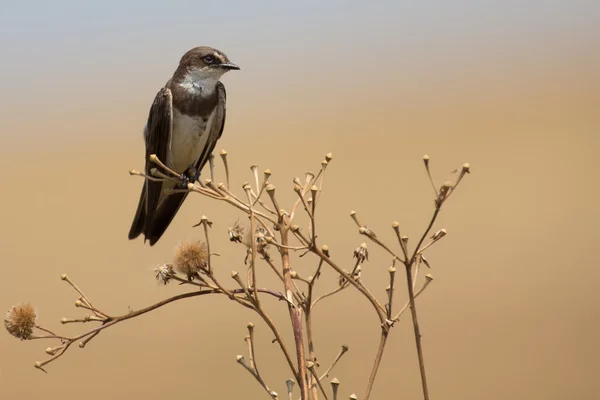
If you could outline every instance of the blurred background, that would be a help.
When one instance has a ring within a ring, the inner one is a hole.
[[[140,308],[187,289],[178,285],[160,286],[151,269],[170,260],[179,241],[203,236],[200,228],[191,228],[204,213],[211,219],[215,267],[229,286],[231,270],[244,271],[244,248],[227,241],[227,229],[240,215],[225,205],[199,196],[190,196],[159,243],[152,247],[126,239],[143,180],[128,175],[129,168],[143,169],[142,129],[154,95],[172,74],[183,52],[199,44],[218,47],[243,69],[223,77],[228,94],[226,131],[216,148],[228,150],[235,188],[250,180],[250,164],[270,169],[284,209],[294,200],[292,178],[310,170],[316,172],[325,153],[333,152],[319,209],[319,238],[346,269],[352,268],[352,250],[364,241],[348,214],[352,210],[389,245],[396,245],[391,223],[395,219],[414,244],[433,213],[432,193],[420,158],[427,153],[438,185],[466,161],[473,170],[447,204],[434,229],[447,228],[448,235],[427,253],[435,280],[418,301],[431,399],[597,399],[600,388],[596,374],[600,367],[597,239],[599,168],[594,160],[600,147],[600,4],[593,1],[383,1],[371,4],[351,1],[260,2],[40,1],[3,3],[0,9],[0,172],[2,176],[0,309],[25,300],[34,303],[43,326],[71,335],[91,326],[60,326],[59,318],[85,315],[73,306],[77,294],[59,279],[66,272],[99,307],[114,315]],[[207,297],[181,301],[103,332],[83,350],[74,348],[43,373],[33,368],[51,342],[20,342],[6,333],[0,334],[0,391],[6,399],[121,399],[266,398],[262,389],[234,359],[245,352],[246,323],[256,323],[258,364],[269,386],[285,394],[286,364],[262,320],[225,298]],[[379,324],[368,303],[352,288],[320,305],[315,314],[317,354],[326,367],[344,343],[351,349],[331,375],[340,378],[342,399],[354,392],[362,398],[379,338]],[[412,330],[408,317],[393,329],[372,398],[421,398]],[[383,300],[390,258],[369,243],[370,255],[362,276],[373,292]],[[283,303],[268,302],[273,315],[288,335],[289,318]],[[307,256],[294,264],[302,276],[312,275],[317,261]],[[261,263],[260,285],[279,288],[265,265]],[[321,293],[336,286],[335,276],[328,271],[319,282]]]

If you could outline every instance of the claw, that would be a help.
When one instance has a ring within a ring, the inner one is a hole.
[[[199,180],[200,175],[200,171],[196,169],[194,165],[192,163],[178,178],[182,181],[179,184],[182,188],[187,189],[189,183],[194,183]]]

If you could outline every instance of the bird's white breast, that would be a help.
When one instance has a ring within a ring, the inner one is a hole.
[[[204,132],[207,124],[201,117],[193,117],[179,113],[175,108],[173,111],[173,123],[169,154],[168,158],[169,166],[177,172],[181,173],[188,167],[196,162],[202,150],[202,143],[205,136]]]
[[[181,113],[175,108],[173,111],[173,121],[172,134],[168,162],[171,168],[180,173],[190,166],[196,163],[203,150],[207,146],[208,132],[211,128],[215,113],[212,113],[206,121],[197,116],[192,117]]]

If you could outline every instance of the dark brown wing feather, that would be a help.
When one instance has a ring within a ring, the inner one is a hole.
[[[172,96],[171,91],[164,86],[157,94],[151,107],[149,112],[148,119],[144,134],[146,153],[145,173],[151,176],[151,169],[156,168],[160,170],[149,158],[150,154],[155,154],[163,163],[167,163],[167,153],[171,137],[173,112],[172,111]],[[132,223],[128,237],[132,240],[144,232],[147,240],[149,230],[151,226],[155,214],[162,189],[162,183],[153,181],[145,180],[134,219]]]
[[[186,192],[182,193],[175,193],[170,195],[165,199],[157,210],[152,221],[151,228],[144,234],[149,241],[151,246],[155,244],[164,233],[186,198],[189,193]],[[207,162],[217,143],[223,132],[226,114],[226,93],[224,85],[219,81],[216,88],[218,95],[218,100],[215,111],[217,113],[214,117],[214,122],[211,127],[211,131],[206,133],[209,135],[206,146],[202,151],[196,164],[197,171],[201,171]]]

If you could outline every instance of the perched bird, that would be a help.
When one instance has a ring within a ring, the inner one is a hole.
[[[189,181],[195,182],[223,132],[226,114],[226,94],[225,87],[219,80],[227,71],[240,69],[237,65],[233,64],[223,52],[209,47],[197,47],[190,50],[183,55],[172,77],[157,94],[150,109],[144,132],[145,150],[145,174],[152,177],[152,168],[165,172],[148,158],[154,154],[171,169],[180,174],[184,184]],[[187,196],[188,192],[165,193],[165,189],[173,189],[178,184],[167,181],[155,181],[145,178],[138,205],[128,236],[131,240],[143,233],[150,246],[154,245],[164,233]],[[187,185],[180,185],[183,190]]]

